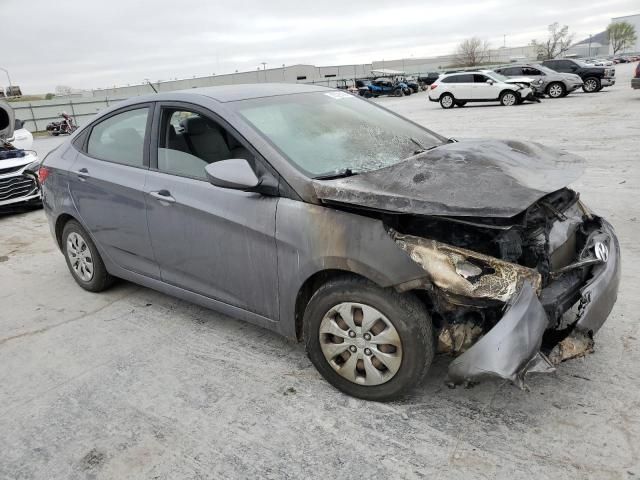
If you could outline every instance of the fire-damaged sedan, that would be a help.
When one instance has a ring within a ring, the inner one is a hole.
[[[620,274],[620,248],[612,227],[583,204],[577,193],[566,187],[582,173],[581,158],[534,143],[496,140],[457,141],[445,138],[370,102],[347,93],[315,86],[265,84],[208,88],[133,98],[104,112],[47,157],[40,169],[44,204],[53,235],[77,284],[90,291],[104,290],[118,277],[171,294],[305,342],[310,360],[330,383],[350,395],[373,400],[393,400],[421,381],[437,352],[452,356],[447,382],[466,385],[492,376],[507,379],[522,387],[526,373],[551,371],[560,361],[587,353],[616,300]]]

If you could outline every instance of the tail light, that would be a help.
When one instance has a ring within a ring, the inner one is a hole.
[[[41,185],[44,184],[50,173],[50,169],[44,166],[40,166],[37,173],[39,182]]]
[[[636,78],[640,78],[640,64],[639,62],[636,68],[635,75]]]
[[[432,84],[430,87],[431,91],[432,90],[436,89],[438,85],[436,84]]]

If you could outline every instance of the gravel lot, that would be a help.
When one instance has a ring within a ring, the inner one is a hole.
[[[616,307],[596,339],[596,352],[587,358],[563,364],[555,375],[531,377],[529,393],[495,380],[470,389],[449,389],[443,384],[448,358],[438,358],[425,384],[402,402],[378,404],[352,399],[336,391],[317,374],[301,347],[269,332],[123,281],[103,295],[84,292],[74,283],[50,235],[42,210],[0,217],[0,478],[345,478],[376,476],[383,478],[578,478],[611,479],[640,478],[640,267],[640,209],[640,92],[629,88],[632,65],[618,65],[618,84],[597,94],[575,93],[566,98],[508,108],[486,104],[445,111],[421,93],[407,98],[380,98],[383,104],[443,134],[456,138],[502,137],[540,141],[585,156],[589,170],[575,186],[595,211],[609,218],[619,233],[624,259],[622,290]],[[36,140],[36,148],[42,156],[58,139]]]

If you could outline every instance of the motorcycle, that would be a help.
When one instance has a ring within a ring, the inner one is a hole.
[[[46,128],[50,135],[57,136],[63,134],[71,134],[78,128],[74,121],[72,117],[65,112],[63,112],[59,115],[63,117],[61,121],[49,123]]]

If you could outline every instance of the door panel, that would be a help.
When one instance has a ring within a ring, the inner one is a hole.
[[[149,105],[116,113],[94,126],[89,136],[90,149],[79,153],[69,172],[69,188],[76,208],[82,220],[97,243],[118,266],[154,278],[159,278],[159,269],[153,256],[147,225],[144,189],[146,174],[144,141],[149,125],[150,115],[144,116]],[[106,159],[93,158],[97,151]]]
[[[278,319],[278,291],[277,262],[275,240],[275,219],[277,198],[216,187],[205,181],[150,170],[145,188],[148,220],[154,254],[160,266],[162,280],[166,282],[273,319]],[[162,200],[162,195],[173,197],[168,201]]]
[[[491,84],[487,83],[488,77],[484,75],[480,74],[474,74],[473,93],[473,98],[480,100],[490,100],[497,99],[499,95],[500,91],[500,86],[496,83]]]
[[[457,75],[456,83],[452,83],[454,97],[462,100],[473,99],[472,84],[473,86],[473,75]]]

